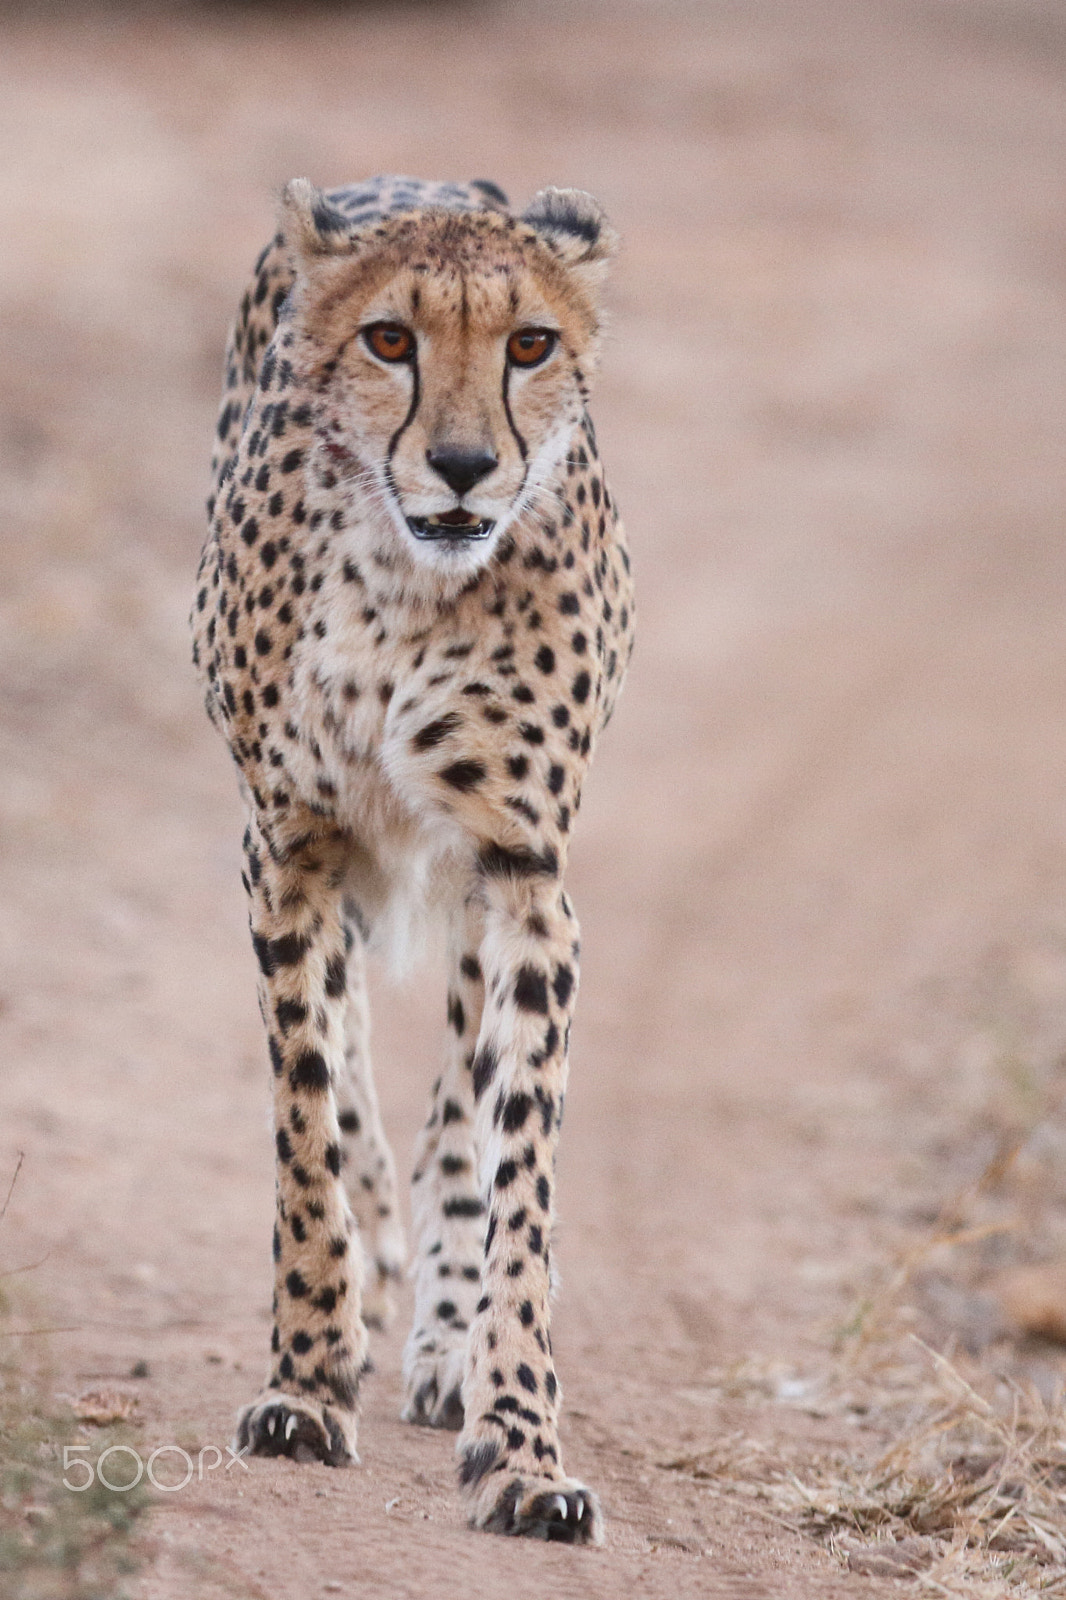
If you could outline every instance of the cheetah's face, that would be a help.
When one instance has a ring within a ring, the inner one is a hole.
[[[395,216],[361,232],[340,231],[313,190],[290,184],[284,221],[300,267],[295,298],[296,355],[317,389],[316,446],[319,463],[356,497],[390,542],[417,565],[464,579],[485,563],[510,524],[529,511],[553,514],[553,473],[584,410],[598,346],[596,290],[615,241],[594,201],[569,191],[546,191],[520,221],[494,212],[422,212]]]

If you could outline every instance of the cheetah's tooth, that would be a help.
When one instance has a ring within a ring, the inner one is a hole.
[[[285,1432],[285,1441],[288,1442],[291,1438],[297,1427],[298,1418],[294,1415],[290,1415],[286,1423]]]
[[[277,1424],[277,1417],[275,1413],[271,1413],[267,1420],[267,1431],[272,1437],[275,1432]]]
[[[557,1514],[560,1519],[566,1520],[568,1512],[567,1502],[565,1496],[558,1494],[553,1497],[551,1505],[551,1510]]]

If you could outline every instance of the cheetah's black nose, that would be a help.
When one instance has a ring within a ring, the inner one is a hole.
[[[445,447],[427,452],[427,459],[430,465],[454,492],[461,497],[497,466],[497,457],[489,451],[466,451]]]

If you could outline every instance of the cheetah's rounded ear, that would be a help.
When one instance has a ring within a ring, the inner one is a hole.
[[[569,267],[579,268],[590,287],[597,288],[606,272],[607,265],[617,252],[620,240],[599,203],[587,192],[574,189],[547,188],[536,195],[522,217],[548,244],[555,255]]]
[[[331,205],[324,193],[305,178],[296,178],[287,183],[280,196],[279,219],[281,228],[298,261],[306,267],[317,258],[349,251],[351,247],[351,224],[345,216]]]

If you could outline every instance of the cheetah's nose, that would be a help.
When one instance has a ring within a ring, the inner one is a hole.
[[[427,451],[427,462],[457,495],[462,496],[497,466],[497,457],[489,451],[465,451],[446,447]]]

